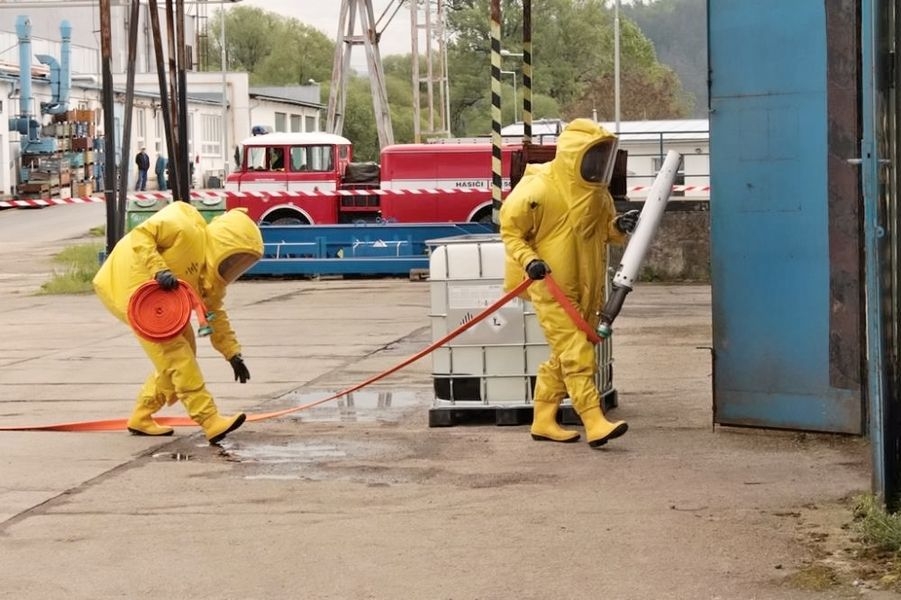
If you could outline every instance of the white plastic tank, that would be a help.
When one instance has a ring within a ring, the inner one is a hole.
[[[515,298],[482,321],[432,353],[432,371],[435,394],[435,406],[478,407],[492,406],[507,407],[530,405],[538,366],[548,357],[549,349],[531,303]],[[432,340],[436,341],[474,317],[503,296],[504,247],[498,234],[471,234],[428,241],[431,251],[429,271],[430,279]],[[609,338],[597,346],[598,376],[597,384],[603,395],[612,390],[612,361],[611,342]]]

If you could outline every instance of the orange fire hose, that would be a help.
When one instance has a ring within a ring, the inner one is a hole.
[[[273,412],[248,414],[246,421],[261,421],[287,415],[314,407],[350,394],[382,379],[417,361],[471,328],[505,305],[531,285],[534,281],[526,278],[515,288],[487,307],[475,317],[418,352],[385,371],[325,398]],[[156,321],[156,308],[167,312],[172,319],[182,323],[178,331],[186,325],[192,309],[196,311],[199,319],[203,313],[202,327],[206,326],[205,313],[202,303],[190,287],[183,282],[179,289],[186,287],[196,300],[191,299],[187,306],[179,300],[181,313],[176,313],[168,303],[175,301],[164,296],[176,296],[170,292],[154,292],[151,287],[161,290],[152,280],[140,288],[148,288],[143,293],[148,297],[140,301],[141,306],[135,308],[135,314],[143,327],[153,330],[145,321]],[[125,430],[127,418],[73,422],[47,425],[21,426],[0,426],[0,431],[34,431],[87,432]],[[597,343],[600,339],[595,331],[584,320],[549,274],[544,280],[552,294],[582,331],[586,333],[590,341]],[[197,426],[189,417],[154,416],[154,420],[162,426]],[[162,333],[150,333],[156,335],[169,335],[173,327],[161,325],[157,327]],[[143,319],[149,314],[154,316],[149,319]],[[129,319],[132,311],[130,302]],[[156,307],[152,311],[147,307]]]
[[[203,336],[213,333],[208,321],[209,316],[200,298],[190,285],[183,281],[173,290],[164,290],[155,280],[149,280],[140,286],[132,295],[129,301],[127,315],[129,322],[137,334],[150,342],[164,342],[176,338],[188,323],[192,310],[196,315],[199,324],[198,335]]]

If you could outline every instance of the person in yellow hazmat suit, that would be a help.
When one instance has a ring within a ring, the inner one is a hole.
[[[93,280],[95,291],[110,312],[126,324],[129,299],[139,286],[153,279],[164,289],[175,290],[180,280],[191,286],[211,313],[211,344],[232,366],[236,382],[244,383],[251,378],[241,354],[241,350],[223,305],[226,287],[260,259],[263,251],[263,240],[258,226],[239,208],[215,217],[208,225],[198,210],[186,202],[173,202],[134,228],[117,243]],[[127,423],[128,430],[137,435],[164,436],[173,434],[172,428],[159,426],[152,416],[166,405],[181,401],[191,418],[200,425],[210,443],[216,443],[243,424],[246,416],[242,413],[229,417],[221,416],[207,388],[196,357],[196,343],[190,322],[175,339],[157,344],[138,336],[138,340],[155,368],[139,392],[135,407]]]
[[[506,252],[505,290],[514,289],[526,276],[536,281],[526,289],[550,348],[550,358],[539,366],[533,400],[534,410],[531,432],[533,439],[572,443],[580,438],[579,432],[562,428],[555,420],[560,403],[568,395],[583,424],[589,445],[596,448],[623,434],[629,429],[625,421],[608,421],[602,412],[599,392],[595,383],[597,368],[594,346],[553,297],[543,279],[550,274],[588,324],[596,329],[604,299],[607,273],[606,248],[608,243],[621,244],[637,225],[639,211],[630,211],[618,216],[608,188],[617,151],[617,138],[590,119],[575,119],[559,135],[555,158],[546,163],[527,166],[523,177],[505,200],[500,211],[500,233]]]

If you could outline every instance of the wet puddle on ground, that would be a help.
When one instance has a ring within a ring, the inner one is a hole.
[[[430,392],[406,390],[402,391],[357,391],[314,407],[296,412],[285,417],[310,422],[395,422],[405,415],[418,410],[427,411],[434,400]],[[304,390],[288,393],[280,399],[286,404],[298,406],[327,398],[337,392],[333,390],[311,391]]]
[[[319,481],[331,479],[352,479],[380,485],[384,484],[381,466],[368,464],[374,460],[380,463],[397,455],[398,449],[392,442],[370,439],[333,438],[319,428],[312,437],[299,426],[286,437],[286,429],[294,430],[290,423],[336,423],[342,426],[352,423],[374,425],[393,424],[412,413],[426,414],[434,401],[430,390],[404,390],[400,391],[357,391],[319,405],[280,417],[286,423],[278,427],[278,434],[261,428],[250,434],[230,436],[214,447],[212,456],[237,465],[239,476],[249,480],[298,480]],[[164,451],[151,455],[154,460],[177,462],[210,459],[209,446],[199,441],[194,451]],[[285,407],[299,406],[327,398],[334,394],[335,390],[299,390],[280,397],[278,404]]]
[[[297,480],[320,481],[332,479],[355,477],[343,470],[341,466],[345,460],[355,463],[385,452],[388,447],[385,443],[371,441],[361,442],[351,442],[345,441],[333,442],[323,439],[316,440],[276,442],[261,441],[257,443],[246,441],[219,448],[220,456],[230,462],[241,463],[242,478],[249,480]]]

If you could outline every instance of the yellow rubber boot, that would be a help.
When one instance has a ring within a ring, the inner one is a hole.
[[[230,417],[221,417],[211,394],[206,390],[205,385],[201,387],[184,395],[181,400],[192,420],[202,427],[209,443],[215,444],[221,441],[229,433],[240,427],[244,423],[246,416],[243,412]]]
[[[565,443],[569,443],[578,441],[580,437],[579,433],[575,431],[565,429],[559,426],[556,420],[556,416],[559,405],[559,401],[533,401],[533,419],[530,431],[532,439],[538,441],[551,441]]]
[[[622,436],[628,429],[628,424],[624,421],[618,421],[612,422],[607,420],[601,411],[599,405],[595,405],[579,413],[581,419],[585,428],[588,444],[592,447],[599,447],[604,445],[610,440]]]
[[[171,436],[175,431],[170,427],[161,426],[156,423],[152,417],[152,415],[161,409],[164,402],[158,402],[152,398],[143,397],[138,399],[133,411],[126,424],[128,431],[135,435],[148,436]]]
[[[244,423],[246,416],[244,413],[239,413],[229,418],[225,418],[216,413],[204,419],[200,424],[203,429],[210,444],[216,444],[226,437],[227,434],[237,429]]]

